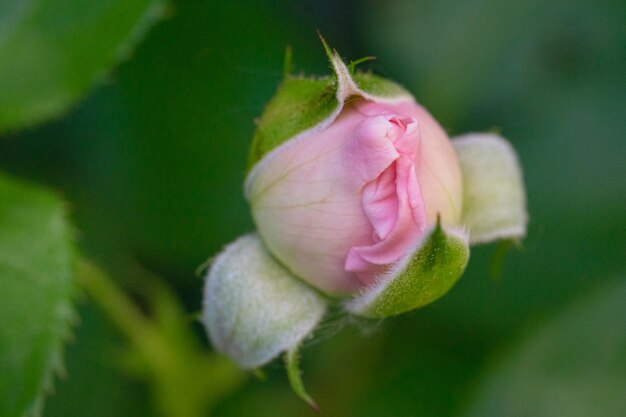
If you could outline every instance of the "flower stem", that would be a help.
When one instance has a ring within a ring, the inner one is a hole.
[[[208,410],[222,398],[238,388],[245,378],[245,374],[225,358],[208,352],[198,342],[190,330],[188,321],[173,295],[164,288],[155,292],[150,300],[155,317],[147,317],[106,273],[89,261],[81,260],[78,265],[77,277],[80,285],[90,298],[97,304],[113,323],[129,341],[130,356],[140,363],[137,369],[145,369],[145,374],[140,375],[150,384],[156,405],[164,417],[198,417],[207,416]]]

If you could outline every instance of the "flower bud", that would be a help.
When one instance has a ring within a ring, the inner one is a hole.
[[[253,368],[263,365],[283,352],[293,349],[314,329],[325,312],[326,304],[324,299],[314,291],[294,278],[278,264],[274,261],[256,235],[246,235],[229,245],[215,259],[208,274],[204,291],[203,320],[211,340],[216,349],[230,356],[243,368]]]
[[[377,277],[409,252],[440,216],[444,225],[456,225],[460,222],[462,206],[461,176],[458,158],[445,132],[427,111],[405,93],[392,99],[367,97],[362,93],[338,104],[340,109],[310,129],[284,142],[262,158],[247,177],[246,190],[259,234],[276,257],[295,275],[325,292],[336,294],[350,293],[373,284]]]
[[[259,367],[285,351],[289,379],[297,395],[312,404],[301,383],[297,363],[297,353],[300,342],[316,328],[326,309],[326,299],[305,282],[327,294],[349,296],[339,305],[350,314],[379,319],[425,306],[447,293],[461,276],[468,262],[470,244],[524,237],[526,230],[525,194],[520,168],[513,148],[503,139],[491,134],[471,134],[451,141],[436,120],[404,89],[391,81],[349,69],[337,54],[325,45],[335,76],[318,79],[287,76],[259,120],[250,153],[245,191],[259,233],[242,237],[226,248],[213,263],[206,280],[203,318],[213,345],[245,368]]]

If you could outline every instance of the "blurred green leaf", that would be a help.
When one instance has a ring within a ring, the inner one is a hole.
[[[480,387],[467,415],[471,416],[546,417],[567,416],[571,417],[602,416],[610,417],[626,414],[626,311],[626,280],[607,284],[587,298],[571,306],[524,339],[518,349],[491,374]]]
[[[53,374],[62,370],[62,347],[69,334],[73,310],[70,298],[73,291],[72,271],[73,265],[73,252],[72,237],[66,219],[65,206],[61,200],[44,190],[12,180],[0,174],[0,390],[0,415],[6,417],[39,415],[42,406],[44,393],[52,388]]]
[[[122,341],[117,331],[109,323],[97,307],[89,302],[79,306],[80,321],[74,331],[74,340],[68,344],[66,354],[66,376],[55,388],[55,392],[46,401],[44,417],[138,417],[151,417],[156,415],[153,405],[149,400],[145,387],[127,378],[120,366],[120,345]]]
[[[21,127],[58,115],[85,93],[93,82],[102,78],[106,69],[129,53],[131,47],[163,10],[164,0],[117,0],[95,1],[53,0],[8,0],[0,3],[0,131]]]

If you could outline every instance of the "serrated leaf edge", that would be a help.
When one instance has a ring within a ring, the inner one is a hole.
[[[14,120],[12,125],[0,126],[0,137],[15,133],[28,128],[33,128],[60,119],[75,107],[82,98],[105,80],[118,66],[131,59],[133,53],[137,47],[144,39],[151,28],[167,16],[168,4],[167,0],[154,0],[147,5],[145,13],[141,16],[124,41],[113,52],[101,68],[91,74],[90,82],[84,87],[66,94],[63,103],[47,107],[43,110],[37,110],[35,117],[21,116]]]
[[[67,376],[64,353],[67,343],[74,339],[73,329],[81,320],[74,303],[79,294],[78,290],[75,284],[76,262],[79,253],[75,244],[76,232],[71,226],[68,218],[69,204],[58,194],[49,190],[44,191],[61,202],[62,220],[64,224],[64,234],[69,243],[70,256],[72,264],[70,271],[70,280],[75,283],[67,299],[61,301],[57,306],[56,313],[59,329],[56,340],[52,342],[48,362],[44,368],[38,390],[30,405],[23,413],[23,417],[42,417],[46,399],[55,392],[55,378],[63,378]]]

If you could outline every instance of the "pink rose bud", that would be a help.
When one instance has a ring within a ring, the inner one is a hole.
[[[457,156],[446,133],[427,111],[407,95],[392,102],[359,98],[351,99],[328,125],[307,132],[285,143],[266,156],[252,171],[247,182],[247,193],[259,233],[276,258],[298,277],[326,292],[343,294],[353,292],[374,282],[377,276],[408,253],[439,217],[445,225],[456,225],[460,221],[462,205],[461,173]]]
[[[431,303],[448,292],[463,273],[469,257],[469,245],[501,239],[519,239],[525,235],[527,219],[521,171],[514,150],[504,139],[492,134],[469,134],[451,141],[436,120],[403,88],[383,78],[349,69],[334,50],[326,49],[335,74],[329,78],[308,78],[287,76],[260,118],[251,149],[245,191],[259,233],[243,237],[223,250],[207,274],[203,320],[213,344],[245,368],[261,366],[284,352],[289,378],[297,395],[312,404],[300,381],[297,363],[297,350],[322,320],[328,299],[310,286],[327,294],[347,296],[342,305],[346,312],[363,317],[380,318],[399,314]]]

